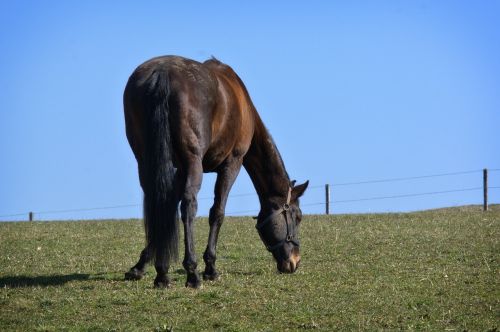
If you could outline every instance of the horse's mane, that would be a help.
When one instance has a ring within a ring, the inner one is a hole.
[[[214,56],[212,55],[210,58],[203,62],[203,64],[212,64],[221,65],[226,67],[230,67],[219,60]]]
[[[254,110],[256,114],[259,119],[256,124],[256,125],[261,127],[261,130],[258,130],[256,135],[262,136],[256,139],[262,144],[267,144],[268,148],[265,150],[269,153],[268,157],[276,161],[284,171],[284,175],[289,179],[289,176],[286,170],[281,154],[277,148],[274,140],[270,134],[269,131],[263,123],[254,107],[248,92],[245,85],[241,79],[232,68],[228,65],[222,62],[212,55],[210,58],[203,63],[204,65],[215,66],[220,70],[230,77],[232,77],[238,81],[247,96],[249,102]]]

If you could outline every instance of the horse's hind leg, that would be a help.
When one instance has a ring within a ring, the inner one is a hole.
[[[142,251],[140,255],[139,261],[127,272],[125,274],[125,279],[128,280],[139,280],[144,276],[147,263],[151,260],[152,256],[151,254],[150,247],[146,246]]]
[[[197,210],[197,195],[201,187],[203,171],[201,159],[193,157],[187,169],[185,185],[182,197],[181,210],[182,219],[184,227],[185,256],[183,262],[183,266],[187,273],[186,287],[197,288],[200,286],[200,279],[197,270],[197,262],[195,252],[193,225]]]
[[[159,288],[166,288],[170,286],[170,280],[168,276],[168,272],[169,266],[167,258],[165,252],[156,252],[155,261],[155,267],[157,275],[154,281],[154,287]],[[175,222],[177,222],[178,216],[177,209],[180,196],[183,188],[184,182],[184,176],[182,172],[177,170],[175,177],[174,188],[175,186],[175,207],[176,211],[175,216]]]
[[[169,267],[167,263],[167,259],[165,253],[165,252],[156,251],[155,263],[155,267],[157,274],[154,281],[154,287],[157,288],[166,288],[170,286],[170,280],[168,277],[168,271]]]
[[[215,196],[213,205],[210,210],[209,219],[210,228],[208,242],[203,258],[206,266],[202,277],[206,280],[215,280],[218,276],[215,266],[216,256],[216,248],[218,239],[219,231],[223,222],[228,195],[241,167],[241,160],[237,159],[229,159],[222,167],[218,173],[214,191]]]

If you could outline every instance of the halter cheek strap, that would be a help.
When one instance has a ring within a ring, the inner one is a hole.
[[[272,246],[266,246],[268,251],[272,252],[281,246],[285,243],[292,243],[297,246],[300,246],[300,242],[294,236],[290,235],[290,227],[288,219],[288,212],[290,208],[291,193],[292,189],[289,187],[287,196],[287,200],[285,204],[279,209],[270,214],[266,219],[260,223],[256,224],[256,228],[262,240],[263,238],[261,232],[262,228],[266,225],[272,220],[275,215],[279,214],[283,214],[285,218],[285,221],[287,229],[287,234],[285,239]]]
[[[280,214],[289,210],[289,206],[291,198],[291,188],[289,188],[288,192],[287,199],[286,203],[279,209],[270,214],[265,220],[260,223],[257,224],[256,227],[259,231],[268,223],[272,220],[275,215]]]

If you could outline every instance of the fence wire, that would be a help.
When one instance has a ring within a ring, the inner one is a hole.
[[[454,172],[443,173],[415,176],[391,178],[359,181],[352,182],[334,183],[329,186],[331,187],[354,186],[368,184],[385,183],[407,181],[432,178],[462,175],[477,173],[481,173],[484,171],[482,170],[474,170]],[[483,190],[483,187],[475,187],[471,188],[465,188],[441,191],[436,191],[420,193],[413,193],[397,195],[383,196],[378,196],[362,198],[341,200],[333,200],[329,202],[330,204],[347,203],[378,200],[403,198],[462,192]],[[104,210],[109,210],[136,207],[142,206],[142,204],[122,204],[120,205],[105,206],[99,207],[53,210],[39,211],[32,211],[35,215],[58,214]],[[246,210],[227,212],[226,215],[238,215],[248,213],[258,213],[256,208],[251,210]],[[244,197],[253,197],[257,196],[256,192],[235,194],[229,196],[229,198]],[[28,212],[0,215],[0,218],[9,218],[29,215],[29,210]],[[325,205],[325,201],[321,202],[301,204],[302,207]],[[198,200],[213,200],[214,196],[199,197]],[[324,188],[324,185],[309,186],[309,189],[315,189]],[[490,173],[500,171],[500,168],[488,169]],[[488,186],[488,189],[499,189],[500,186]]]

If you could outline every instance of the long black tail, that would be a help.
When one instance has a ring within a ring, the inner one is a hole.
[[[169,104],[170,90],[168,73],[163,71],[155,71],[149,78],[144,97],[144,126],[143,130],[145,147],[144,170],[144,221],[147,241],[154,258],[167,264],[178,259],[178,244],[179,240],[177,216],[177,199],[174,186],[175,169],[172,160],[172,146],[169,119]]]

